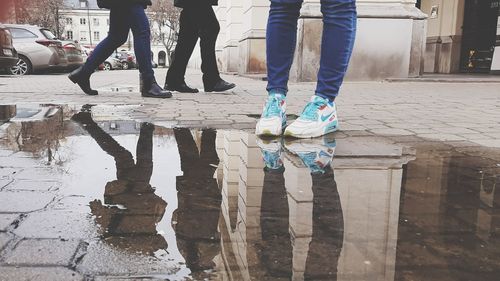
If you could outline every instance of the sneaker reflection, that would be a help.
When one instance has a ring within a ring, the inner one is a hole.
[[[214,258],[219,254],[221,250],[218,226],[222,200],[221,193],[214,175],[219,163],[219,159],[216,150],[216,131],[207,129],[202,131],[200,150],[196,144],[190,130],[185,128],[175,128],[174,133],[178,147],[183,175],[177,177],[177,185],[178,207],[173,215],[172,222],[176,235],[178,249],[185,259],[187,267],[191,270],[192,276],[197,280],[210,277],[207,271],[215,268]]]
[[[338,263],[343,245],[344,225],[341,203],[331,163],[333,159],[335,147],[335,140],[330,136],[326,136],[320,139],[287,141],[285,145],[285,149],[301,159],[304,165],[311,170],[313,199],[312,236],[305,265],[304,280],[337,280]],[[281,140],[263,141],[257,139],[257,143],[261,149],[265,164],[264,170],[265,174],[262,198],[261,217],[262,238],[260,258],[264,273],[259,279],[266,280],[290,280],[293,276],[292,262],[293,258],[291,236],[289,230],[289,207],[284,175],[285,168],[283,164],[283,147]]]
[[[99,200],[95,200],[90,203],[91,212],[96,218],[96,222],[101,226],[103,238],[107,243],[134,253],[139,252],[148,255],[152,255],[158,250],[167,248],[167,243],[163,236],[157,233],[156,225],[163,217],[167,203],[160,197],[155,194],[155,189],[149,184],[153,170],[153,160],[152,154],[154,125],[149,123],[142,123],[136,152],[137,160],[135,162],[131,153],[122,146],[94,122],[89,111],[82,111],[72,117],[72,120],[80,124],[106,153],[115,159],[117,179],[106,184],[104,195],[104,203]]]

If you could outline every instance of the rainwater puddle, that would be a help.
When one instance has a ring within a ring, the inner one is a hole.
[[[349,137],[335,134],[313,140],[260,140],[249,132],[206,129],[170,128],[123,119],[108,108],[87,106],[82,108],[46,106],[32,107],[0,106],[0,214],[25,214],[19,222],[5,229],[20,238],[77,240],[83,243],[72,268],[84,276],[97,277],[156,278],[170,280],[497,280],[500,273],[500,151],[476,146],[458,146],[437,142],[402,142],[382,136],[365,136]],[[0,255],[8,258],[17,248],[11,243]]]

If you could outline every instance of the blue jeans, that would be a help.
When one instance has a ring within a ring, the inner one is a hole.
[[[332,100],[337,96],[349,63],[355,39],[357,14],[355,0],[321,0],[321,9],[324,24],[322,38],[320,66],[316,91],[316,95]],[[303,0],[271,0],[271,5],[267,28],[267,60],[268,82],[267,90],[279,92],[285,94],[288,90],[289,73],[293,60],[295,50],[297,34],[297,24]]]
[[[154,72],[152,66],[150,39],[150,33],[149,22],[142,5],[136,4],[125,5],[114,8],[110,10],[110,24],[108,36],[104,40],[100,42],[87,60],[84,66],[84,71],[90,74],[113,53],[113,52],[127,41],[130,29],[132,30],[134,41],[134,48],[137,61],[139,66],[139,70],[144,80],[150,80],[154,79]]]

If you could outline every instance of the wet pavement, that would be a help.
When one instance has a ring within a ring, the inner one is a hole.
[[[134,117],[134,106],[26,105],[0,106],[0,280],[317,280],[500,280],[500,149],[488,148],[464,141],[444,142],[409,136],[387,136],[357,131],[345,131],[314,140],[257,139],[250,131],[203,128],[173,128],[170,122],[147,123]]]

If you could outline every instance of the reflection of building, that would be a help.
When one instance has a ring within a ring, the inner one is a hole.
[[[428,24],[427,45],[425,57],[425,71],[439,73],[476,72],[490,72],[490,70],[500,70],[500,52],[495,52],[497,44],[497,26],[500,4],[500,0],[485,0],[477,1],[455,0],[421,0],[421,8],[423,12],[429,14]]]
[[[402,166],[411,160],[400,147],[381,140],[374,139],[370,146],[366,146],[366,140],[354,138],[337,141],[337,151],[334,161],[334,171],[341,203],[344,223],[343,245],[338,264],[338,280],[393,280],[395,272],[397,233],[400,199],[400,190],[403,172]],[[261,273],[265,265],[261,259],[262,249],[259,245],[263,235],[262,210],[264,183],[264,175],[261,152],[255,141],[255,136],[246,133],[226,132],[218,132],[224,136],[219,137],[220,157],[224,162],[222,180],[223,205],[222,210],[224,222],[221,226],[222,241],[224,246],[223,255],[234,276],[234,280],[250,280]],[[292,243],[292,280],[305,280],[307,275],[307,260],[314,236],[313,229],[313,185],[310,170],[302,165],[300,161],[288,154],[285,158],[285,182],[289,216],[289,231]],[[282,258],[286,259],[286,244],[282,249]],[[281,262],[284,267],[285,261],[276,261],[277,265]],[[332,261],[324,260],[325,266]]]
[[[407,164],[406,177],[402,189],[398,248],[396,268],[400,275],[396,276],[396,280],[428,280],[430,272],[439,272],[449,280],[498,280],[498,251],[500,220],[500,190],[498,189],[500,180],[499,153],[494,150],[456,149],[447,145],[442,145],[417,149],[417,159]],[[417,270],[406,271],[410,267]]]
[[[377,79],[389,77],[403,77],[420,75],[426,27],[425,15],[415,8],[415,0],[395,0],[391,1],[377,0],[358,0],[359,26],[356,45],[348,76],[352,79]],[[221,25],[221,31],[217,45],[219,61],[222,71],[242,73],[266,73],[265,52],[265,44],[266,24],[269,7],[269,0],[222,0],[215,9]],[[310,81],[315,79],[319,63],[320,42],[321,14],[319,6],[320,0],[306,0],[303,5],[302,16],[299,20],[299,34],[295,64],[292,70],[292,79],[303,81]]]

